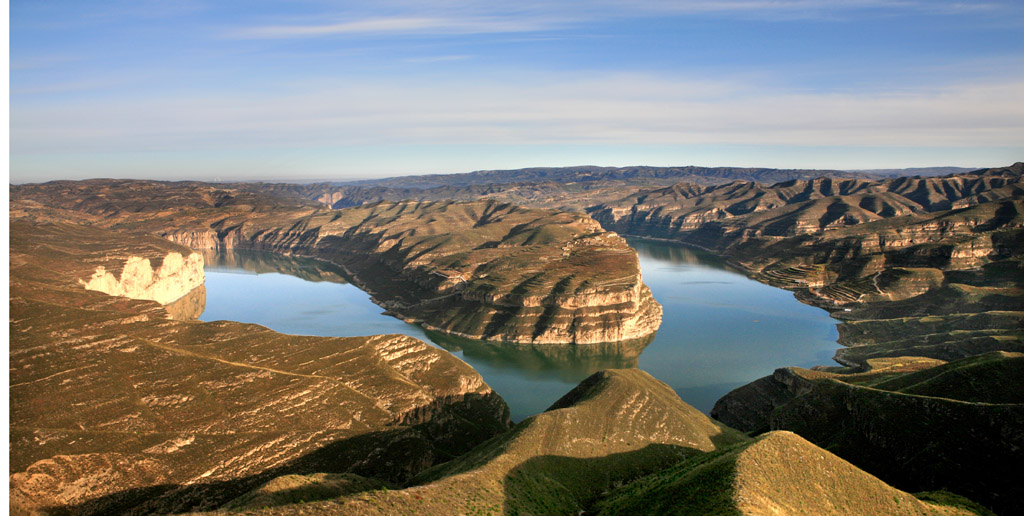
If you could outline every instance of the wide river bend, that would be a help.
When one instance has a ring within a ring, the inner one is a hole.
[[[728,267],[719,257],[676,244],[638,240],[629,240],[639,254],[644,281],[664,308],[663,324],[652,341],[593,346],[509,345],[465,340],[439,334],[382,314],[382,309],[370,301],[367,294],[345,280],[340,268],[318,261],[286,257],[266,253],[234,251],[207,256],[206,279],[206,306],[201,321],[228,320],[256,323],[283,333],[330,336],[354,336],[395,333],[410,335],[450,351],[474,367],[509,404],[514,422],[540,412],[593,372],[606,368],[639,367],[674,388],[684,401],[707,413],[719,397],[736,387],[771,373],[777,367],[829,364],[838,345],[836,323],[825,311],[798,302],[790,292],[761,284]]]

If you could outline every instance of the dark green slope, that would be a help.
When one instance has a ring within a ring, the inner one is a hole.
[[[1024,380],[1024,354],[994,352],[947,363],[909,357],[872,361],[872,370],[864,373],[840,374],[794,368],[779,369],[771,376],[739,388],[722,398],[711,412],[714,417],[743,430],[756,431],[783,429],[793,431],[902,489],[910,491],[949,490],[987,505],[1002,514],[1012,514],[1021,502],[1016,488],[1024,457],[1024,404],[1020,400]]]
[[[771,432],[754,441],[685,461],[614,491],[595,508],[601,516],[686,515],[715,516],[780,514],[796,516],[856,515],[871,516],[975,514],[967,510],[924,502],[907,493],[896,489],[829,452],[790,432]]]

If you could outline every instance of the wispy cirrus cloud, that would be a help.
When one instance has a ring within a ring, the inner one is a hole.
[[[783,20],[825,18],[839,18],[869,11],[875,14],[900,13],[956,15],[966,13],[1001,12],[1021,14],[1022,9],[1011,2],[982,2],[970,3],[940,0],[685,0],[646,0],[636,1],[614,0],[571,0],[560,2],[545,2],[526,0],[512,4],[476,1],[405,2],[400,0],[375,4],[376,8],[353,8],[345,2],[335,6],[335,13],[329,10],[310,17],[308,21],[285,24],[252,25],[228,30],[224,35],[236,39],[276,39],[352,35],[459,35],[544,32],[604,21],[671,16],[704,15],[749,19],[753,18]]]
[[[471,82],[429,81],[413,84],[395,84],[369,80],[302,85],[281,96],[237,95],[123,100],[18,108],[12,110],[11,148],[23,153],[130,149],[187,150],[221,148],[301,147],[310,145],[503,144],[519,145],[582,144],[653,144],[894,145],[936,147],[950,145],[1019,146],[1024,139],[1024,76],[985,84],[950,84],[894,93],[798,93],[758,89],[739,81],[689,81],[677,78],[630,74],[602,78],[536,75]]]
[[[315,156],[325,168],[355,152],[365,152],[365,163],[390,162],[414,147],[506,149],[507,163],[482,154],[482,167],[503,167],[541,148],[638,149],[630,161],[643,162],[646,147],[773,146],[777,149],[867,146],[913,147],[917,163],[944,149],[969,148],[975,157],[994,148],[1006,155],[1019,150],[1024,139],[1024,81],[1019,34],[1024,8],[1019,0],[984,0],[980,3],[946,0],[589,0],[539,1],[421,0],[254,2],[251,9],[204,1],[184,10],[149,14],[119,9],[131,1],[119,0],[112,4],[21,2],[12,10],[11,169],[60,171],[79,166],[100,172],[114,161],[143,172],[173,157],[175,167],[247,171],[268,156],[309,166]],[[405,158],[421,171],[453,159],[438,152],[424,159]],[[795,158],[780,149],[780,166]],[[83,62],[61,60],[63,56],[82,56]],[[358,151],[386,147],[403,151]]]
[[[459,61],[463,61],[473,59],[474,56],[466,54],[460,54],[458,55],[444,55],[428,56],[407,58],[405,61],[411,63],[417,63],[421,64]]]
[[[330,35],[407,34],[474,34],[531,32],[551,29],[557,25],[551,20],[489,17],[437,17],[400,16],[396,17],[375,17],[324,24],[303,24],[259,26],[239,29],[228,32],[227,36],[242,39],[269,39],[326,36]]]

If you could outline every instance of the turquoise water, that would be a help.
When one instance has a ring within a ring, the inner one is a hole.
[[[200,320],[232,320],[257,323],[283,333],[331,336],[355,336],[390,333],[408,334],[451,352],[473,366],[510,405],[515,422],[542,411],[591,373],[606,368],[639,367],[671,386],[687,402],[706,413],[723,394],[783,366],[808,366],[832,363],[831,357],[838,346],[835,322],[825,311],[799,303],[790,292],[760,284],[733,270],[712,255],[673,244],[644,241],[630,241],[639,253],[644,280],[664,309],[663,324],[652,341],[596,346],[540,346],[493,344],[445,336],[382,314],[382,309],[370,301],[366,293],[346,282],[340,270],[326,263],[252,252],[241,252],[207,257],[206,308]]]

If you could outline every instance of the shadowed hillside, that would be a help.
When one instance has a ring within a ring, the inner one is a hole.
[[[1024,353],[993,352],[950,362],[912,357],[871,359],[869,372],[842,374],[828,371],[787,368],[731,392],[716,404],[711,415],[737,428],[753,432],[782,429],[794,431],[894,485],[912,491],[947,489],[985,504],[1003,514],[1012,514],[1022,501],[1015,493],[1020,464],[1024,461],[1024,436],[1016,430],[1024,424],[1024,406],[1020,386],[1024,384]]]
[[[773,432],[754,441],[716,423],[679,400],[668,387],[639,370],[608,370],[592,375],[546,411],[519,424],[508,434],[499,436],[451,462],[429,470],[400,490],[366,487],[364,479],[325,475],[279,478],[225,506],[247,514],[354,514],[358,515],[483,514],[527,515],[642,514],[968,515],[988,513],[966,500],[949,495],[937,496],[953,507],[925,502],[892,487],[834,455],[789,432]]]
[[[740,434],[719,424],[682,402],[669,387],[638,370],[607,370],[591,376],[546,411],[517,425],[510,433],[497,437],[451,462],[428,471],[411,481],[411,486],[401,490],[369,491],[320,502],[286,506],[256,513],[265,514],[577,514],[615,486],[688,457],[747,439]]]
[[[995,351],[1024,352],[1024,163],[1014,166],[939,177],[902,177],[881,181],[825,178],[782,182],[771,186],[741,182],[709,187],[684,184],[637,193],[617,202],[587,209],[605,227],[622,233],[677,241],[710,249],[760,281],[795,291],[798,300],[827,309],[838,319],[841,345],[835,359],[849,367],[810,372],[789,367],[738,389],[719,400],[711,414],[736,428],[755,433],[775,429],[792,430],[904,490],[948,489],[969,496],[1009,514],[1019,501],[1010,495],[1013,464],[1020,462],[1020,444],[1011,436],[1020,425],[1019,384],[1015,355],[987,355],[975,363],[968,358]]]
[[[976,513],[964,507],[943,506],[922,501],[907,493],[896,489],[827,451],[790,432],[771,432],[752,442],[739,445],[725,451],[682,462],[672,467],[634,482],[613,492],[597,506],[597,513],[604,516],[681,514],[704,515],[757,515],[774,514],[820,516],[970,515]],[[970,501],[958,500],[970,508]]]

